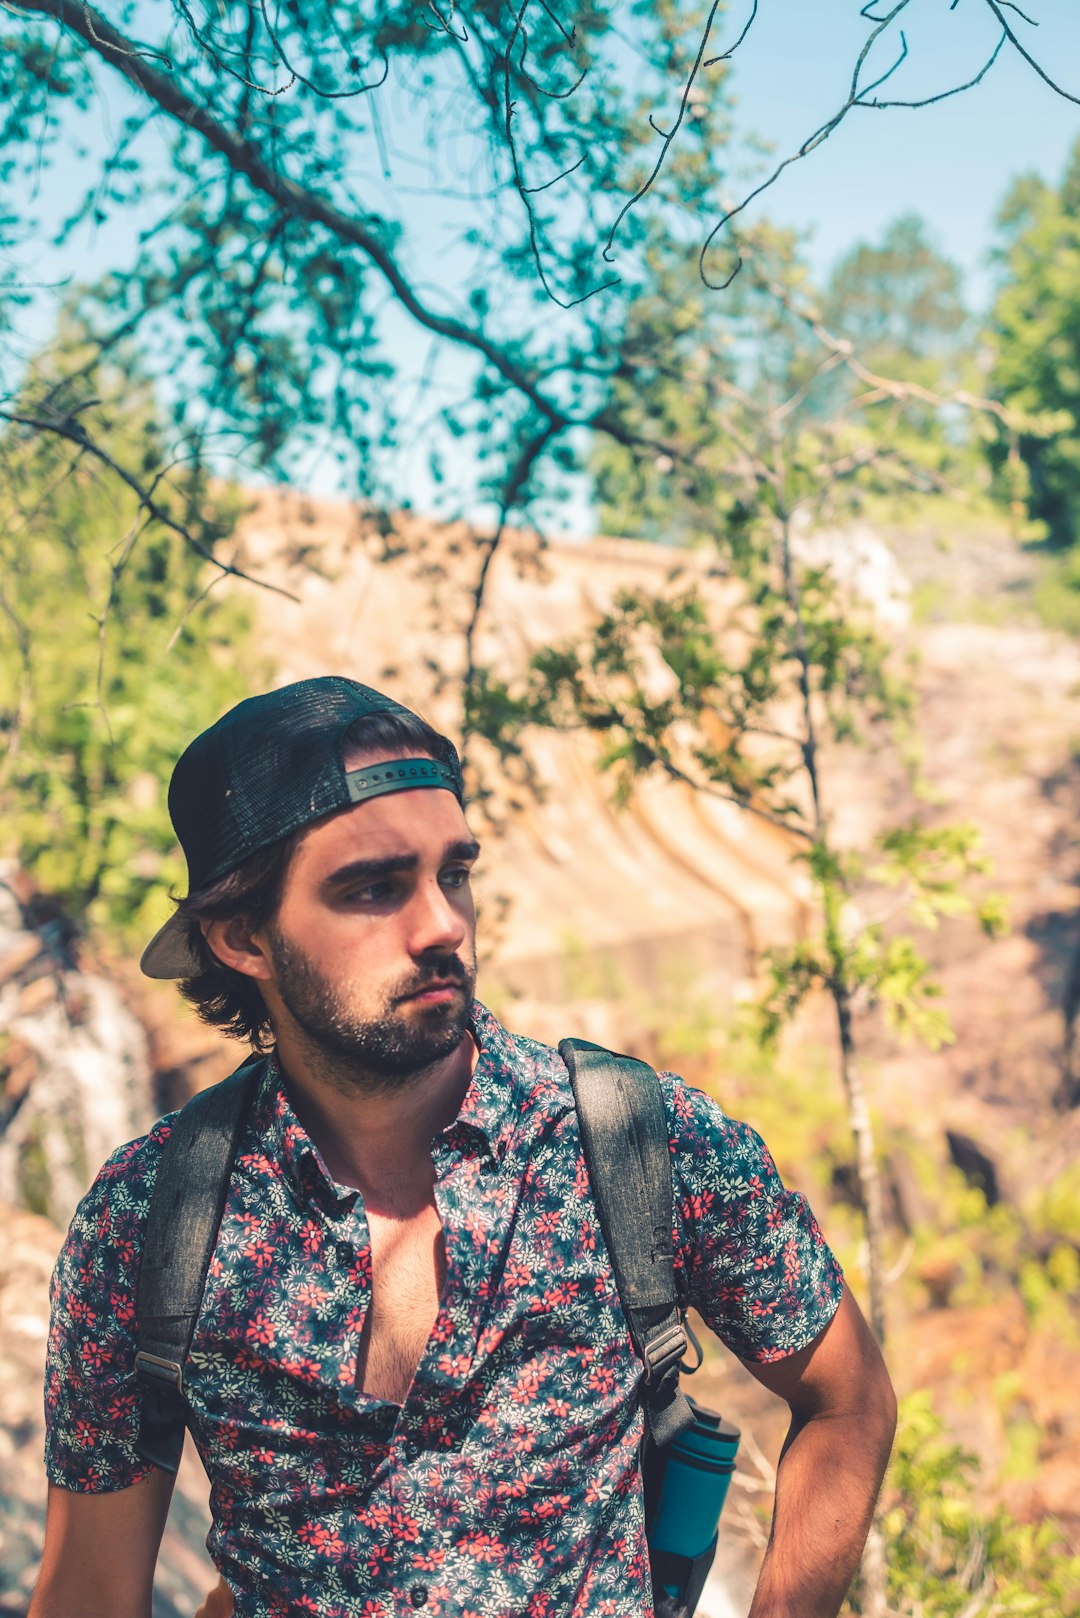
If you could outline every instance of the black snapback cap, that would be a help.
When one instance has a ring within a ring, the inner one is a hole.
[[[168,796],[169,813],[188,865],[189,893],[208,887],[252,855],[322,817],[382,794],[430,787],[450,790],[463,803],[462,768],[452,745],[447,761],[424,758],[396,759],[347,772],[344,766],[345,734],[354,722],[377,713],[417,718],[413,711],[382,693],[342,676],[324,676],[302,681],[242,701],[189,744],[174,768]],[[154,979],[195,976],[202,968],[187,946],[187,923],[178,913],[157,933],[142,955],[141,970]]]

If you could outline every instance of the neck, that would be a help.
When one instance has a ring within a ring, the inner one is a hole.
[[[393,1081],[392,1086],[372,1075],[344,1069],[344,1065],[313,1048],[299,1030],[279,1030],[277,1055],[294,1109],[336,1181],[359,1189],[369,1210],[401,1213],[406,1204],[428,1200],[433,1179],[430,1145],[434,1136],[457,1116],[469,1084],[478,1052],[468,1033],[452,1053],[427,1067]]]

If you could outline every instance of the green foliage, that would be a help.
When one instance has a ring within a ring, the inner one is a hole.
[[[874,879],[889,887],[908,889],[908,909],[913,922],[935,930],[941,918],[966,914],[972,906],[960,889],[971,875],[984,873],[988,868],[986,859],[979,853],[981,835],[973,825],[965,823],[929,829],[914,821],[889,829],[879,841],[884,860],[871,871]]]
[[[801,941],[790,948],[773,948],[766,950],[763,957],[764,983],[760,993],[747,1015],[747,1024],[764,1051],[776,1051],[781,1034],[790,1025],[814,987],[825,987],[829,981],[829,962],[818,943]]]
[[[1047,627],[1080,638],[1080,549],[1070,549],[1059,555],[1042,556],[1040,571],[1033,590],[1032,603],[1040,619]]]
[[[971,320],[964,301],[961,271],[934,248],[922,217],[908,212],[889,223],[879,244],[859,243],[848,252],[831,273],[822,303],[825,322],[854,342],[860,355],[891,376],[906,373],[895,369],[898,364],[909,370],[911,361],[952,359],[962,348]]]
[[[902,1400],[896,1443],[885,1487],[882,1525],[885,1537],[890,1610],[905,1618],[1040,1618],[1046,1613],[1074,1613],[1080,1600],[1080,1557],[1072,1551],[1058,1525],[1050,1519],[1033,1525],[1018,1524],[1001,1509],[991,1510],[979,1504],[976,1458],[952,1440],[927,1391],[920,1391]],[[1017,1444],[1016,1465],[1026,1464],[1020,1452],[1027,1445],[1029,1465],[1032,1434],[1026,1430]]]
[[[1004,441],[995,455],[1006,498],[1025,502],[1032,517],[1042,523],[1054,547],[1072,547],[1080,527],[1080,209],[1080,143],[1071,154],[1061,185],[1056,190],[1027,175],[1014,183],[999,213],[1001,282],[993,311],[990,333],[994,351],[994,386],[1006,406],[1028,419],[1011,459]]]
[[[114,943],[134,943],[164,918],[166,890],[182,891],[184,871],[168,818],[165,795],[172,764],[190,738],[246,692],[259,664],[248,643],[248,613],[233,599],[196,602],[211,578],[204,560],[177,534],[139,512],[136,499],[115,474],[75,448],[8,428],[0,437],[4,471],[0,533],[2,638],[0,642],[0,720],[7,746],[0,784],[4,855],[13,856],[43,890],[61,899],[71,915]],[[91,375],[99,404],[85,416],[89,426],[108,419],[114,400],[121,396],[130,430],[113,446],[133,464],[157,466],[164,451],[143,379],[130,355],[119,354]],[[202,482],[179,474],[158,488],[158,500],[208,549],[218,543],[232,515]],[[36,374],[62,400],[68,377],[88,360],[83,332],[69,324],[56,347],[37,361]],[[133,433],[132,399],[140,402],[141,421]]]
[[[302,481],[315,458],[351,492],[394,506],[415,495],[418,470],[425,499],[456,516],[489,500],[525,505],[517,457],[538,422],[556,424],[529,492],[559,493],[580,461],[573,430],[601,415],[623,311],[642,263],[637,248],[663,215],[667,236],[714,211],[730,133],[725,64],[717,53],[655,184],[656,119],[668,119],[711,20],[718,49],[722,22],[696,0],[660,0],[618,19],[610,6],[578,6],[571,27],[548,5],[526,18],[491,0],[471,6],[468,19],[397,0],[331,17],[293,3],[276,12],[226,3],[203,16],[177,0],[138,19],[120,15],[113,25],[138,27],[128,46],[106,50],[90,19],[58,36],[49,6],[7,7],[0,28],[0,177],[14,181],[5,239],[24,245],[20,265],[28,282],[35,238],[79,254],[89,228],[118,245],[108,278],[82,305],[103,351],[132,334],[188,455],[204,462],[214,437],[241,453],[244,465]],[[24,355],[0,342],[0,395],[17,391]],[[599,253],[619,203],[641,192],[613,235],[611,269]],[[122,65],[135,54],[157,66],[134,88]],[[365,93],[388,79],[394,90],[393,128],[385,127],[385,95]],[[88,96],[113,93],[104,134]],[[432,347],[415,363],[409,333]],[[705,172],[695,154],[718,154]],[[135,230],[109,229],[138,215]],[[64,164],[63,187],[49,171]]]
[[[1074,1163],[1037,1194],[1033,1215],[1039,1227],[1064,1241],[1076,1242],[1080,1233],[1080,1164]]]
[[[1076,1239],[1080,1226],[1080,1177],[1072,1166],[1045,1185],[1033,1186],[1016,1203],[1005,1198],[989,1206],[982,1188],[971,1185],[956,1167],[941,1161],[941,1151],[904,1132],[887,1140],[886,1153],[899,1152],[913,1171],[926,1212],[925,1221],[912,1232],[914,1250],[902,1284],[915,1310],[926,1306],[924,1275],[941,1277],[939,1301],[971,1308],[997,1300],[1021,1298],[1033,1329],[1047,1329],[1060,1341],[1080,1344],[1080,1253]],[[1017,1151],[1030,1153],[1030,1143],[1017,1142]]]

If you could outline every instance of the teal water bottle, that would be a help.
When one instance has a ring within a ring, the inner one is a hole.
[[[691,1618],[715,1555],[719,1520],[732,1476],[740,1434],[738,1428],[690,1398],[695,1423],[667,1447],[662,1482],[647,1533],[657,1618]]]

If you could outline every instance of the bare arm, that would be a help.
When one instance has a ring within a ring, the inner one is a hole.
[[[793,1416],[779,1463],[772,1531],[748,1618],[836,1618],[859,1562],[895,1431],[896,1401],[880,1350],[847,1287],[834,1319],[815,1342],[786,1359],[767,1365],[743,1362],[759,1382],[787,1401]]]
[[[147,1477],[128,1488],[108,1493],[80,1494],[50,1484],[42,1567],[26,1618],[150,1618],[154,1571],[174,1482],[173,1476],[154,1468]]]

